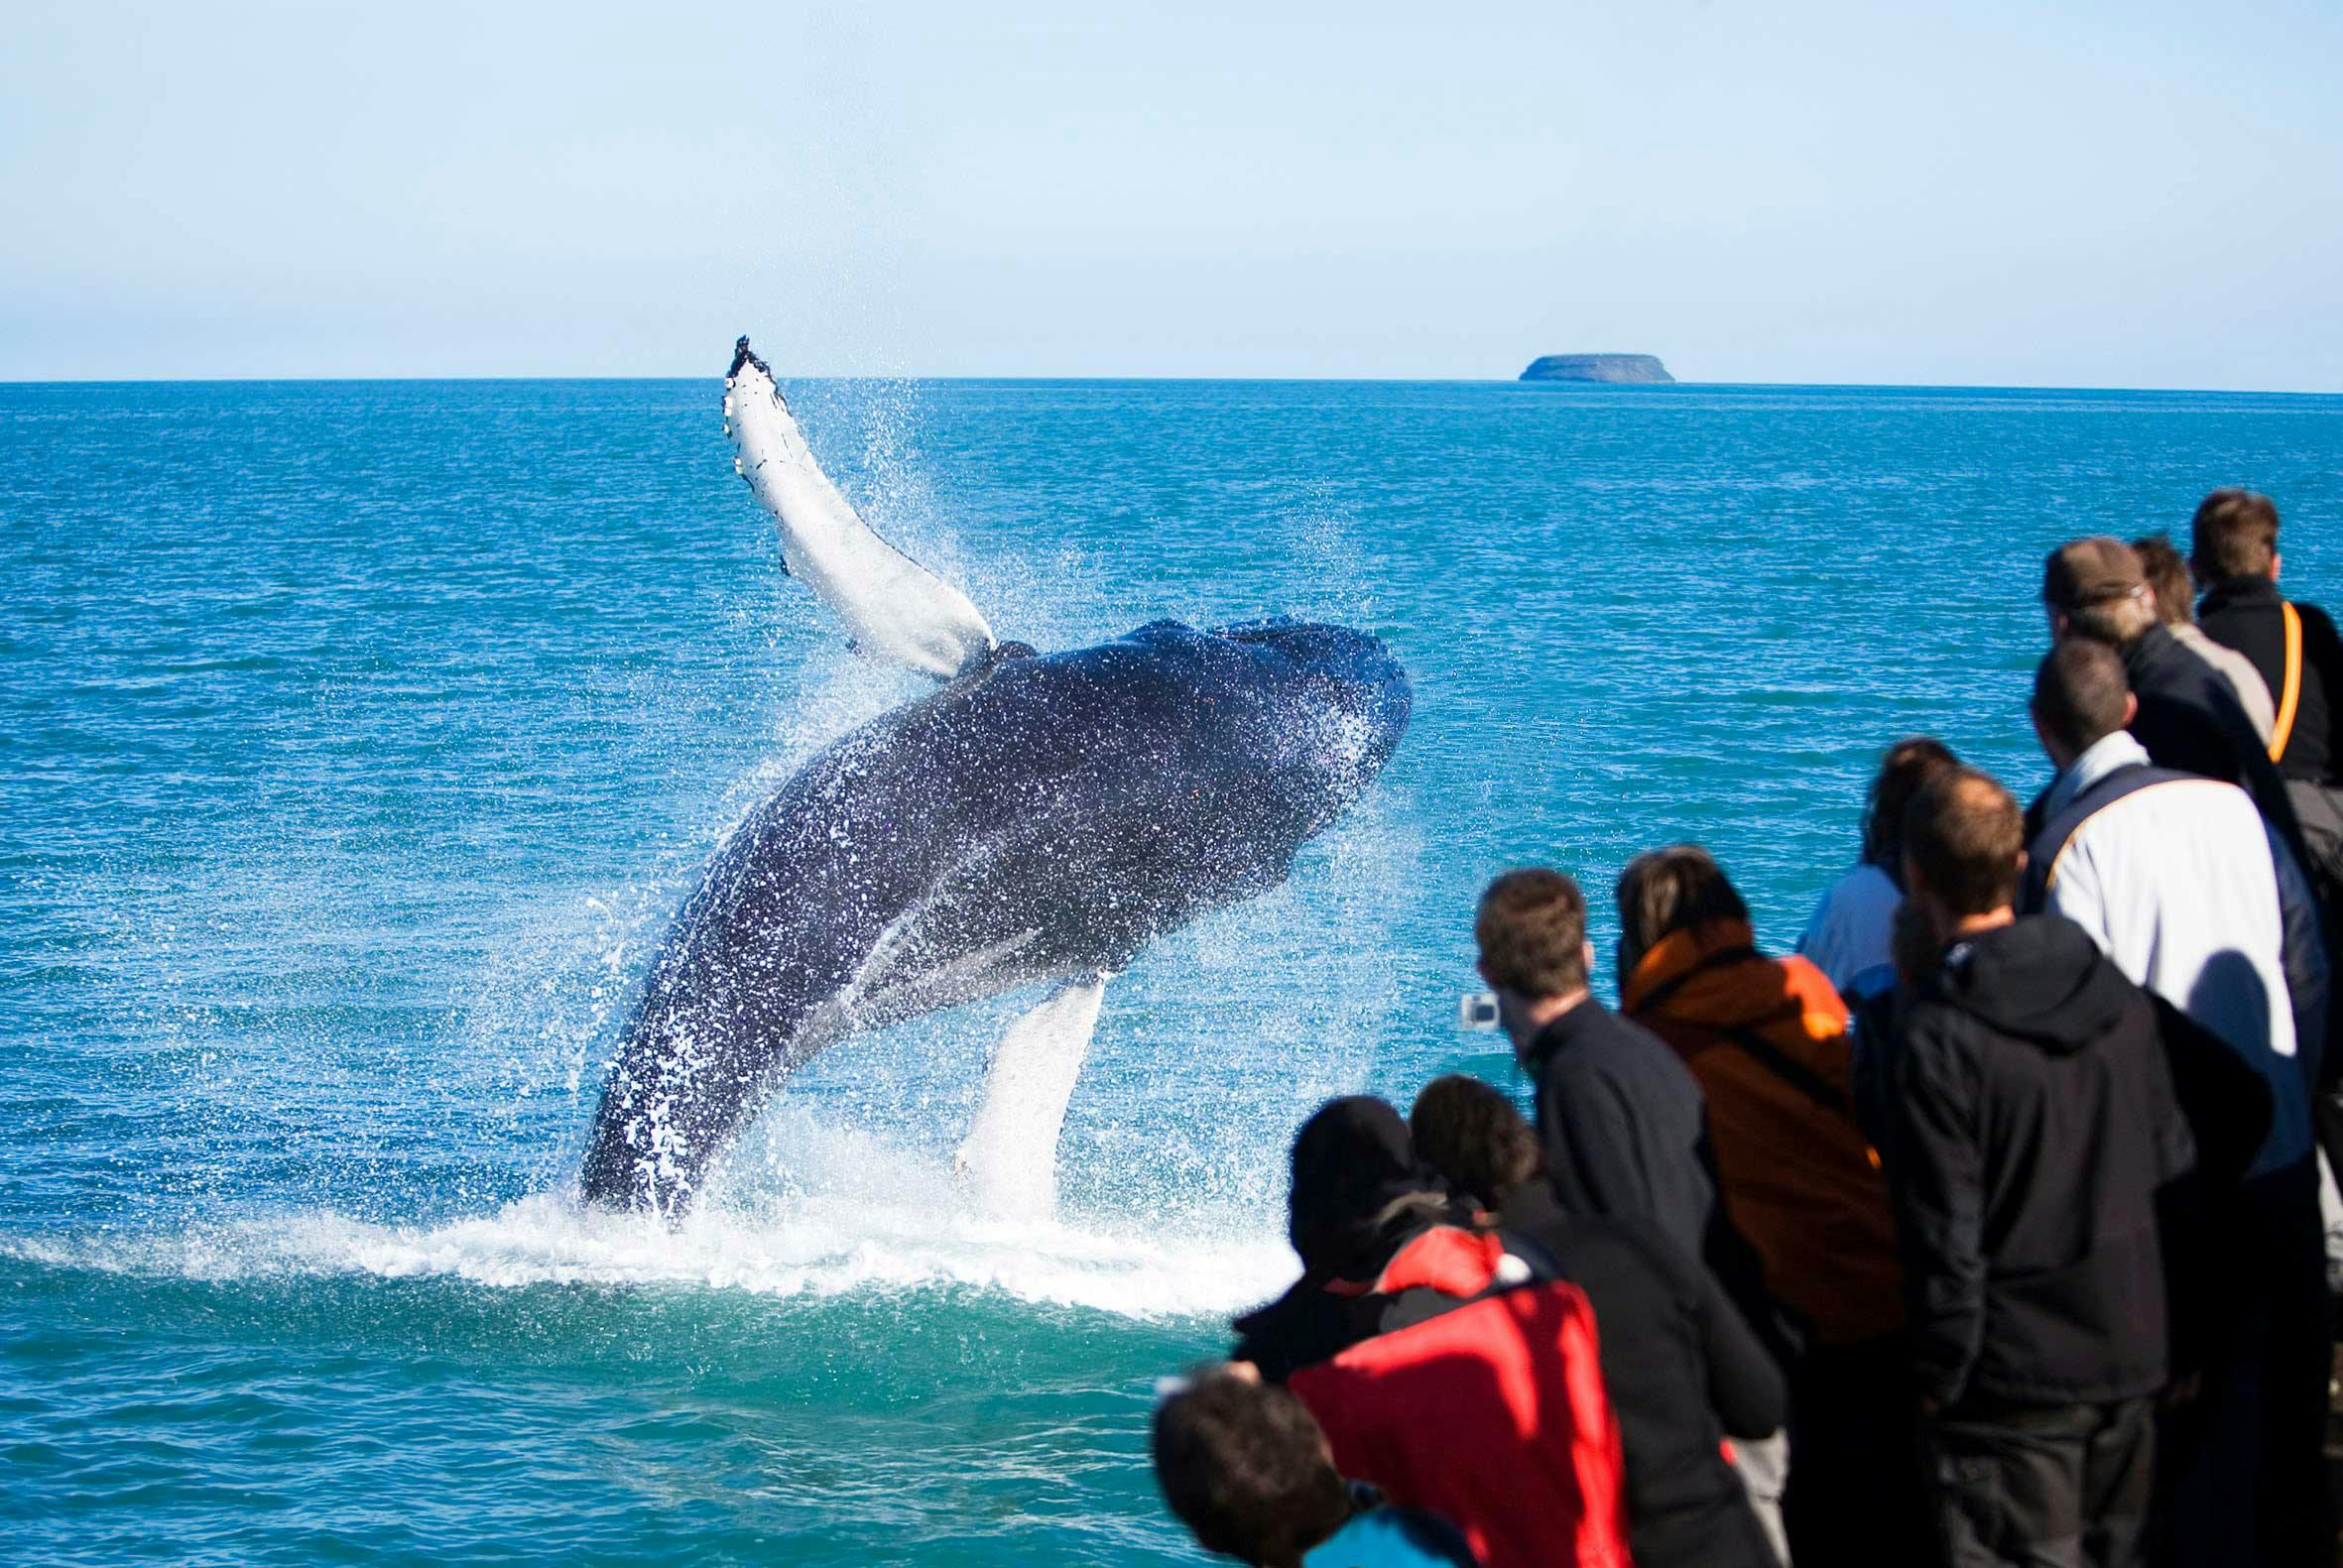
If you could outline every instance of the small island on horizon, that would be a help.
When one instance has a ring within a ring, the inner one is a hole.
[[[1675,381],[1656,355],[1609,353],[1549,354],[1537,359],[1521,374],[1520,380],[1617,384],[1671,384]]]

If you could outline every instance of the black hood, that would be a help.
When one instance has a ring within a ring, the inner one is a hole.
[[[1945,1003],[1980,1020],[1997,1032],[2030,1041],[2051,1054],[2071,1054],[2106,1036],[2120,1020],[2134,990],[2077,924],[2057,915],[2032,916],[1954,944],[1946,951],[1930,990]]]
[[[1366,1095],[1330,1100],[1304,1123],[1293,1146],[1289,1236],[1308,1274],[1323,1278],[1374,1278],[1404,1235],[1424,1223],[1418,1206],[1406,1205],[1395,1215],[1394,1204],[1418,1194],[1445,1195],[1440,1183],[1416,1157],[1405,1121],[1390,1103]]]

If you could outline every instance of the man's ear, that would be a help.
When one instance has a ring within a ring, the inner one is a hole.
[[[1583,938],[1581,946],[1582,967],[1587,977],[1590,986],[1595,967],[1595,950],[1590,938]]]
[[[2269,570],[2269,579],[2275,583],[2280,580],[2283,556],[2274,551]]]
[[[2137,718],[2139,710],[2139,703],[2136,693],[2127,692],[2125,706],[2123,727],[2128,730]]]

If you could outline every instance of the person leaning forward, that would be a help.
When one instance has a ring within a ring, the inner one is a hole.
[[[2096,537],[2070,542],[2050,553],[2045,563],[2041,596],[2054,644],[2079,635],[2106,644],[2119,654],[2138,706],[2129,730],[2157,765],[2243,786],[2300,864],[2310,864],[2298,817],[2282,778],[2225,676],[2188,649],[2160,621],[2138,554],[2119,539]]]

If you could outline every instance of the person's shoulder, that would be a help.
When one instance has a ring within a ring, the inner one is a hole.
[[[2321,606],[2304,601],[2290,600],[2302,622],[2307,634],[2315,634],[2328,641],[2336,641],[2338,636],[2334,623],[2328,612]]]
[[[1970,1053],[1983,1025],[1943,986],[1941,974],[1899,1005],[1895,1012],[1896,1047],[1892,1055],[1899,1072],[1924,1078],[1941,1077],[1954,1059]]]
[[[1835,1022],[1837,1026],[1843,1028],[1848,1011],[1844,999],[1828,975],[1817,965],[1802,955],[1793,954],[1772,960],[1782,970],[1785,995],[1797,1003],[1803,1012],[1811,1018]]]
[[[2190,832],[2217,821],[2249,827],[2260,838],[2262,815],[2251,794],[2235,783],[2195,773],[2154,766],[2113,776],[2078,799],[2089,811],[2074,824],[2065,843],[2076,848],[2100,843],[2139,824],[2156,824],[2176,814]]]
[[[1628,1215],[1572,1217],[1558,1239],[1558,1250],[1567,1254],[1570,1262],[1590,1274],[1598,1273],[1620,1285],[1639,1280],[1645,1290],[1657,1285],[1685,1303],[1698,1299],[1697,1274],[1702,1266],[1690,1258],[1649,1219]]]
[[[1823,894],[1822,906],[1829,910],[1859,909],[1901,902],[1902,894],[1886,871],[1876,864],[1866,861],[1857,864],[1833,881]]]
[[[1698,1084],[1675,1050],[1661,1034],[1627,1015],[1604,1009],[1586,1033],[1590,1049],[1583,1053],[1591,1071],[1619,1081],[1666,1087],[1677,1092],[1698,1096]]]
[[[1303,1556],[1304,1568],[1477,1568],[1477,1560],[1463,1534],[1444,1518],[1422,1509],[1386,1504],[1357,1513],[1333,1535]]]

